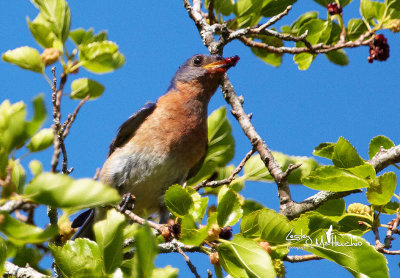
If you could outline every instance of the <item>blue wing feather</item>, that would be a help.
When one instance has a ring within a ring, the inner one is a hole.
[[[144,121],[154,110],[157,104],[153,102],[148,102],[125,121],[120,127],[118,133],[111,143],[109,147],[109,152],[108,157],[112,154],[116,148],[120,147],[126,143],[134,134],[135,132]]]

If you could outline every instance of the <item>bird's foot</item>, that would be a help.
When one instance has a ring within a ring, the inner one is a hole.
[[[119,209],[121,213],[123,213],[127,210],[133,210],[135,202],[135,197],[134,195],[130,193],[127,193],[123,195],[122,200],[119,205]]]

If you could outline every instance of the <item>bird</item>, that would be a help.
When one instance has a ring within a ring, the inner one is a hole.
[[[204,55],[198,54],[189,58],[179,67],[166,92],[155,102],[148,102],[121,125],[116,136],[110,144],[108,156],[100,172],[100,181],[117,189],[121,195],[129,193],[134,195],[135,199],[133,212],[143,218],[158,213],[160,223],[166,223],[169,217],[169,213],[164,203],[164,195],[169,186],[176,184],[182,184],[189,178],[195,175],[201,167],[207,151],[208,139],[207,128],[208,104],[221,82],[226,71],[238,63],[239,57],[235,56],[224,58],[218,55]],[[72,226],[76,228],[82,226],[74,237],[92,237],[91,226],[105,215],[104,210],[98,208],[84,212],[73,221]]]

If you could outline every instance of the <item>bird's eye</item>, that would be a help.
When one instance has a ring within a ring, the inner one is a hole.
[[[193,64],[196,66],[200,66],[202,62],[202,56],[196,56],[193,61]]]

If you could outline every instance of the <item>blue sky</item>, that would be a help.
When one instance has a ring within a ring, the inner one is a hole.
[[[242,94],[245,99],[244,110],[253,113],[253,124],[271,149],[292,155],[311,156],[313,148],[322,142],[334,142],[341,136],[347,138],[357,149],[360,155],[367,160],[369,139],[377,135],[386,135],[399,145],[400,139],[398,107],[400,99],[398,85],[398,67],[400,63],[400,41],[397,34],[383,32],[387,37],[391,49],[390,58],[385,62],[367,63],[368,47],[346,50],[351,63],[345,67],[333,65],[323,56],[319,56],[307,71],[298,71],[291,55],[285,55],[281,66],[277,68],[267,65],[252,54],[250,50],[237,41],[225,47],[224,56],[239,55],[241,59],[235,68],[229,70],[229,76],[238,94]],[[97,31],[107,29],[111,40],[117,42],[127,61],[122,68],[111,74],[97,75],[81,70],[77,77],[90,77],[102,83],[107,89],[101,98],[84,105],[66,141],[70,166],[74,167],[73,177],[92,177],[97,167],[102,166],[108,151],[108,146],[120,124],[148,100],[155,100],[166,91],[171,78],[180,64],[193,54],[207,52],[192,21],[188,17],[181,1],[102,1],[69,1],[72,15],[72,29],[93,27]],[[26,15],[33,19],[38,12],[29,1],[0,1],[0,52],[26,45],[42,49],[35,42],[27,27]],[[14,102],[21,100],[27,102],[40,92],[44,93],[50,111],[51,91],[47,83],[40,75],[0,62],[0,80],[1,100],[7,98]],[[301,277],[301,273],[307,273],[307,277],[350,277],[349,272],[329,261],[318,261],[298,264],[285,263],[289,277]],[[278,209],[279,204],[275,184],[248,183],[242,195],[260,201],[269,208]],[[299,1],[292,10],[277,26],[290,23],[306,11],[319,10],[321,18],[326,18],[326,10],[311,1]],[[249,142],[234,119],[229,114],[236,142],[236,152],[233,163],[237,164],[251,147]],[[191,277],[181,255],[161,255],[157,260],[157,266],[171,265],[181,268],[180,277]],[[294,186],[291,191],[295,199],[299,201],[316,192],[301,186]],[[206,255],[190,255],[203,276],[209,263]],[[51,152],[47,151],[35,156],[29,156],[24,160],[25,164],[34,158],[42,160],[46,170],[50,169]],[[359,1],[354,1],[344,11],[344,22],[358,15]],[[226,104],[219,89],[210,104],[210,111]],[[391,276],[399,276],[398,257],[388,257]],[[75,108],[78,103],[65,97],[62,108],[64,116]],[[345,200],[347,204],[356,201],[366,201],[358,196],[353,196]],[[400,243],[393,241],[394,249],[400,249]],[[70,88],[67,82],[65,93]],[[45,126],[52,125],[49,119]],[[320,163],[329,163],[321,158]],[[371,242],[372,236],[366,235]],[[382,228],[381,238],[385,234]]]

